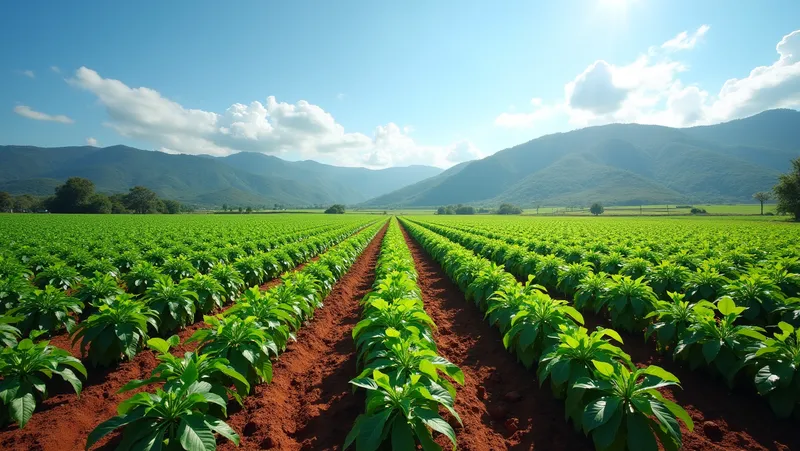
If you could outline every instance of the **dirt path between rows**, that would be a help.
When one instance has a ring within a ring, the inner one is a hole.
[[[499,333],[484,321],[482,312],[474,305],[466,300],[456,285],[452,283],[439,265],[403,229],[403,233],[413,256],[419,277],[418,284],[422,292],[425,309],[439,328],[435,338],[440,354],[461,368],[465,376],[465,387],[457,386],[456,410],[463,420],[463,428],[456,428],[459,450],[583,450],[593,449],[591,442],[564,420],[563,403],[553,397],[548,386],[540,389],[534,373],[515,361],[515,357],[505,350]],[[445,442],[440,438],[436,441],[448,449]]]
[[[227,441],[220,447],[224,450],[274,449],[283,451],[307,449],[320,450],[339,450],[356,418],[364,409],[364,395],[353,395],[349,381],[357,375],[355,346],[351,334],[353,326],[359,321],[361,312],[359,301],[371,289],[375,276],[374,271],[383,237],[388,227],[384,226],[347,273],[334,287],[323,308],[317,311],[315,317],[299,331],[296,342],[290,344],[274,365],[274,378],[271,384],[262,384],[256,387],[254,394],[246,398],[244,408],[231,416],[228,422],[241,436],[241,445],[237,448]]]

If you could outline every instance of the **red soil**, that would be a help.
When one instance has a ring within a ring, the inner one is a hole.
[[[137,391],[121,394],[115,393],[124,385],[134,379],[146,379],[159,362],[152,351],[146,350],[136,355],[133,360],[107,368],[93,368],[88,365],[88,359],[84,361],[90,377],[84,382],[81,397],[76,397],[71,387],[55,376],[50,386],[50,397],[38,405],[31,419],[24,429],[18,429],[15,424],[0,429],[0,449],[25,451],[30,450],[55,451],[83,449],[88,435],[98,424],[117,414],[116,410],[118,403],[129,397]],[[67,350],[75,357],[81,358],[80,341],[73,346],[67,333],[61,333],[50,340],[51,344]],[[183,342],[196,331],[206,326],[202,319],[176,333]],[[180,345],[172,350],[174,355],[181,355],[196,348],[196,343],[188,346]],[[280,283],[282,279],[276,278],[264,284],[259,288],[266,290]],[[98,444],[101,448],[115,439],[113,435]],[[302,264],[293,270],[302,269],[306,264]],[[220,309],[220,313],[230,307],[229,305]]]
[[[246,449],[275,449],[279,450],[322,449],[341,449],[345,439],[356,418],[364,409],[364,397],[353,395],[349,381],[357,375],[355,347],[351,335],[352,328],[360,320],[359,300],[370,290],[375,277],[374,270],[385,231],[385,226],[356,261],[347,274],[335,285],[324,306],[298,333],[296,342],[290,344],[274,365],[274,378],[271,384],[262,384],[256,387],[254,394],[246,398],[244,408],[230,416],[228,422],[241,436],[241,443],[238,449],[229,442],[222,443],[221,450]]]
[[[526,370],[503,346],[499,333],[484,321],[482,312],[465,298],[458,288],[447,277],[441,267],[403,230],[405,237],[414,258],[426,310],[438,327],[435,339],[441,355],[460,367],[465,374],[465,386],[457,386],[456,410],[462,418],[463,429],[454,421],[450,421],[456,428],[459,450],[576,450],[593,449],[591,442],[564,420],[563,402],[555,399],[547,386],[539,388],[534,372]],[[439,437],[436,442],[449,450],[447,438]]]

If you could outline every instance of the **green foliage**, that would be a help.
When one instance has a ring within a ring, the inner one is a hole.
[[[80,275],[74,268],[61,262],[58,262],[51,266],[45,268],[37,274],[34,281],[39,288],[44,288],[49,285],[65,291],[76,286],[80,280]]]
[[[500,205],[497,211],[497,214],[502,215],[517,215],[522,214],[522,208],[513,204],[505,203]]]
[[[190,290],[186,282],[176,283],[169,276],[160,276],[155,282],[152,287],[148,288],[144,295],[144,300],[151,309],[156,312],[160,320],[159,330],[163,333],[172,331],[183,327],[194,322],[196,306],[199,301],[198,294]]]
[[[226,359],[217,357],[207,354],[199,354],[195,352],[185,352],[182,358],[174,356],[169,351],[171,347],[179,345],[179,339],[177,335],[173,335],[167,341],[160,338],[151,338],[147,343],[149,348],[158,353],[157,358],[161,363],[152,371],[151,377],[145,380],[132,380],[120,389],[119,393],[130,391],[151,384],[163,384],[164,391],[173,391],[183,384],[187,375],[195,375],[197,381],[210,384],[209,391],[224,399],[231,397],[241,404],[241,397],[250,391],[250,386],[245,377],[234,369]],[[236,385],[237,390],[229,389],[231,385]]]
[[[754,381],[756,388],[761,395],[766,396],[772,409],[778,417],[789,417],[795,409],[800,401],[800,382],[798,372],[800,368],[800,330],[785,322],[779,322],[778,326],[779,332],[775,333],[773,337],[760,339],[755,351],[747,355],[746,360],[747,364],[756,370]]]
[[[344,214],[345,212],[345,206],[341,204],[334,204],[325,210],[326,215],[327,214]]]
[[[593,215],[597,216],[604,213],[605,209],[601,203],[596,202],[591,205],[589,210]]]
[[[734,324],[741,316],[747,307],[736,306],[735,302],[729,297],[722,297],[713,309],[702,306],[694,308],[696,315],[692,324],[688,327],[687,332],[680,340],[675,348],[675,355],[678,359],[687,360],[693,369],[705,364],[726,380],[729,385],[733,385],[734,377],[744,365],[744,359],[748,353],[752,351],[756,343],[765,340],[764,329],[755,326],[741,325]],[[715,318],[715,310],[720,314],[721,318]]]
[[[654,365],[639,369],[631,364],[601,365],[596,364],[599,379],[580,378],[572,388],[586,391],[585,397],[588,401],[583,409],[582,426],[585,433],[590,434],[597,450],[629,449],[647,451],[657,451],[659,441],[664,449],[674,451],[681,449],[682,437],[679,420],[685,424],[689,431],[693,431],[693,422],[684,409],[673,402],[666,399],[658,390],[660,388],[679,385],[678,379],[672,374]]]
[[[800,157],[791,160],[791,168],[790,172],[780,175],[778,183],[774,186],[773,190],[777,203],[777,210],[779,213],[792,215],[795,221],[800,220]]]
[[[89,361],[95,366],[107,366],[122,359],[132,359],[143,346],[148,338],[148,324],[153,330],[158,328],[157,313],[145,304],[136,300],[127,294],[119,294],[115,298],[99,303],[97,311],[79,324],[72,335],[73,344],[81,340],[80,348],[83,355],[88,352]]]
[[[82,385],[74,371],[86,377],[86,370],[79,360],[71,356],[66,351],[50,345],[46,340],[35,344],[29,339],[24,339],[16,345],[4,348],[0,353],[0,410],[0,425],[4,425],[12,421],[17,423],[20,429],[24,427],[34,412],[37,403],[47,398],[47,382],[55,373],[71,385],[77,394],[81,393]]]
[[[641,330],[644,325],[643,319],[655,308],[656,297],[652,290],[644,281],[643,277],[636,279],[627,276],[613,275],[607,290],[600,299],[600,305],[610,311],[612,326],[631,332]]]
[[[226,404],[225,399],[212,391],[211,383],[198,380],[198,373],[196,368],[190,371],[184,371],[177,387],[169,391],[157,389],[155,393],[140,392],[119,404],[118,415],[100,424],[89,434],[86,445],[87,450],[104,436],[119,428],[124,428],[119,449],[161,449],[165,444],[171,449],[181,449],[189,451],[210,451],[216,449],[215,432],[238,445],[239,437],[233,429],[223,421]],[[209,413],[211,405],[221,409],[223,413],[222,418]]]
[[[68,296],[62,291],[49,285],[43,290],[35,290],[20,299],[17,306],[10,310],[7,315],[23,317],[18,326],[26,335],[34,331],[52,333],[64,328],[69,332],[74,328],[76,322],[74,316],[80,314],[84,304],[76,299]]]
[[[226,359],[237,372],[245,376],[248,383],[252,386],[262,382],[270,382],[272,378],[272,363],[269,357],[278,355],[278,349],[274,339],[259,326],[255,317],[250,317],[243,319],[234,316],[225,318],[213,317],[206,317],[205,322],[209,327],[196,331],[186,343],[198,342],[200,346],[198,352]]]

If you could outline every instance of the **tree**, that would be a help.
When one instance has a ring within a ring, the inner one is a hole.
[[[795,221],[800,220],[800,157],[792,160],[792,168],[789,173],[780,175],[778,183],[773,189],[777,203],[777,211],[781,214],[789,214],[793,216]]]
[[[446,213],[446,207],[442,206],[440,206],[437,210],[437,214],[440,215],[445,215]]]
[[[759,201],[760,203],[761,209],[761,213],[759,214],[763,215],[764,213],[764,203],[769,200],[771,199],[771,197],[770,193],[766,192],[758,192],[754,194],[753,193],[753,198]]]
[[[94,194],[94,186],[93,182],[87,179],[79,177],[71,177],[62,185],[58,186],[55,190],[55,196],[52,201],[50,206],[50,210],[56,213],[81,213],[86,211],[89,200]]]
[[[598,202],[596,202],[591,205],[590,210],[591,213],[596,216],[601,214],[604,212],[604,208],[602,204]]]
[[[225,213],[228,209],[228,205],[224,203],[222,206],[223,213],[224,211]]]
[[[135,186],[129,190],[129,193],[125,197],[125,205],[127,209],[131,210],[135,213],[142,214],[151,213],[157,211],[159,199],[156,193],[145,187],[141,186]]]
[[[238,212],[241,213],[243,212],[243,207],[239,206],[238,208]]]
[[[124,194],[117,193],[112,195],[108,197],[112,207],[111,214],[121,214],[130,213],[125,204],[126,200]]]
[[[509,203],[505,203],[500,205],[498,209],[497,214],[502,215],[517,215],[521,214],[523,210],[518,206]]]
[[[344,214],[345,212],[345,206],[341,204],[335,204],[325,210],[326,215],[327,214]]]
[[[471,206],[458,205],[455,210],[455,214],[462,215],[474,215],[475,213],[475,208]]]
[[[13,199],[13,210],[16,212],[28,212],[35,211],[35,207],[39,204],[39,200],[36,198],[28,194],[18,196]],[[2,197],[1,193],[0,197]]]
[[[10,194],[4,191],[0,191],[0,212],[5,212],[12,211],[13,207],[14,207],[13,200]]]
[[[164,200],[163,203],[167,214],[177,214],[181,212],[181,205],[179,202],[172,200]]]
[[[113,208],[111,200],[106,195],[98,193],[89,198],[85,205],[84,210],[86,213],[103,214],[108,214],[112,213]]]
[[[250,212],[251,214],[253,210],[252,207],[248,206],[245,210],[245,212],[249,214]]]

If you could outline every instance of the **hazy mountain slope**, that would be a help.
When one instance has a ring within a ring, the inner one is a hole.
[[[710,126],[701,126],[682,129],[682,131],[688,135],[702,140],[714,142],[730,146],[741,146],[760,147],[788,151],[795,151],[795,156],[800,149],[800,111],[788,109],[775,109],[766,111],[750,117]]]
[[[352,187],[310,171],[293,162],[286,161],[276,157],[252,152],[242,152],[218,159],[229,166],[248,173],[269,178],[275,177],[292,180],[299,183],[310,183],[327,194],[330,198],[337,199],[337,202],[346,203],[357,203],[369,197]]]
[[[527,206],[540,205],[586,204],[597,201],[613,204],[707,202],[750,202],[753,192],[768,190],[773,186],[779,173],[788,170],[791,159],[800,156],[800,113],[792,110],[774,110],[748,118],[712,126],[682,129],[638,124],[613,124],[544,136],[471,163],[460,171],[440,174],[435,183],[419,183],[367,202],[371,206],[433,206],[456,203],[489,204],[507,201]]]
[[[43,195],[45,190],[52,194],[53,180],[62,181],[69,177],[78,176],[91,179],[100,192],[123,192],[135,185],[147,186],[157,192],[161,197],[207,205],[219,205],[223,203],[254,205],[270,205],[277,203],[300,205],[326,204],[342,201],[324,186],[311,179],[300,182],[275,176],[265,177],[236,169],[213,158],[184,155],[173,155],[118,146],[100,149],[88,147],[48,149],[12,146],[2,146],[0,150],[0,184],[10,185],[17,194],[25,192]]]
[[[422,193],[437,186],[446,179],[458,173],[471,163],[471,161],[458,164],[437,175],[384,195],[375,198],[361,204],[362,207],[379,206],[390,206],[402,204],[414,200],[419,193]]]
[[[278,176],[298,181],[313,179],[320,184],[334,197],[341,198],[341,202],[354,203],[366,200],[399,189],[441,173],[443,169],[427,166],[417,166],[399,167],[376,170],[361,168],[332,166],[308,160],[304,161],[290,162],[275,157],[257,153],[244,152],[221,158],[220,160],[233,167],[255,174],[265,176]]]

